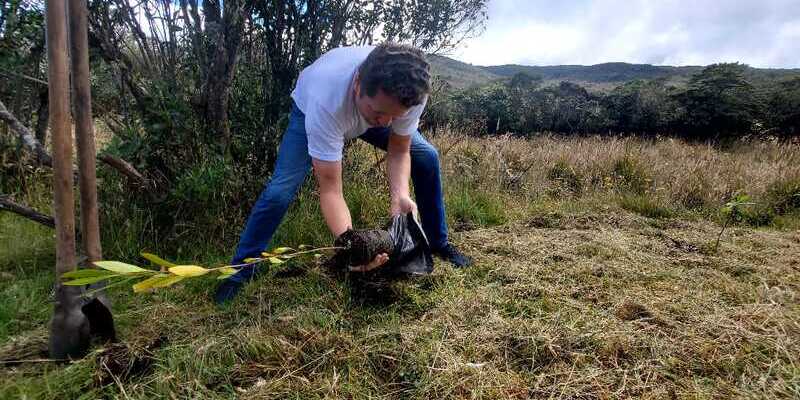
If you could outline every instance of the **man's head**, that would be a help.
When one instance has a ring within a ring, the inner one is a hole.
[[[383,43],[373,50],[359,68],[355,89],[355,101],[359,111],[369,124],[376,126],[388,126],[394,118],[400,117],[406,114],[409,108],[422,103],[430,90],[430,67],[421,51],[410,46],[388,43]]]

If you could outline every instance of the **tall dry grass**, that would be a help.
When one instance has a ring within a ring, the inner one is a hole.
[[[771,190],[781,183],[800,181],[800,145],[765,141],[738,142],[723,148],[708,144],[694,143],[672,138],[646,139],[631,137],[574,137],[536,136],[529,138],[506,136],[486,138],[469,138],[456,132],[446,132],[431,140],[440,151],[445,179],[450,181],[469,180],[477,187],[508,191],[519,198],[530,201],[545,196],[564,195],[564,185],[571,186],[568,194],[594,195],[635,189],[672,207],[691,209],[716,209],[738,193],[746,193],[758,201],[768,203]]]

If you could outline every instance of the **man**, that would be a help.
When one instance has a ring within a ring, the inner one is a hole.
[[[245,258],[258,256],[266,247],[312,166],[318,184],[321,208],[326,224],[335,237],[352,228],[351,216],[342,193],[342,152],[345,140],[357,137],[386,151],[391,198],[390,215],[417,210],[417,204],[411,199],[408,184],[410,177],[414,184],[422,225],[434,253],[458,267],[468,266],[471,261],[448,242],[447,229],[437,150],[418,132],[418,126],[430,89],[430,68],[421,51],[408,46],[393,44],[382,44],[378,46],[344,47],[331,50],[301,72],[292,95],[293,103],[288,126],[283,136],[272,177],[253,208],[233,259],[234,264],[241,264]],[[215,296],[215,302],[221,303],[234,297],[255,272],[255,267],[246,267],[221,283]],[[388,254],[379,254],[368,265],[352,267],[353,271],[368,271],[388,262]]]

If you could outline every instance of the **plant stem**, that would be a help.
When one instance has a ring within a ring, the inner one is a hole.
[[[722,235],[731,219],[730,217],[728,218],[727,218],[720,232],[716,241],[714,251],[717,252],[718,250],[719,243]]]
[[[233,268],[249,266],[261,263],[267,261],[271,257],[279,257],[292,258],[296,256],[330,250],[336,250],[345,249],[344,247],[332,246],[330,247],[326,247],[313,249],[309,250],[301,251],[289,254],[278,254],[268,257],[253,258],[258,260],[250,263],[246,263],[234,265],[228,265],[212,268],[209,270],[217,270],[225,268]]]

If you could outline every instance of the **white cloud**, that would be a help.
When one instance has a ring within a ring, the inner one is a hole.
[[[639,0],[584,0],[557,2],[541,0],[491,0],[489,7],[489,20],[484,35],[469,41],[453,54],[456,58],[478,65],[494,65],[512,63],[539,65],[568,64],[592,64],[615,61],[672,65],[705,65],[717,62],[739,61],[758,67],[800,67],[800,0],[674,0],[651,1]]]

